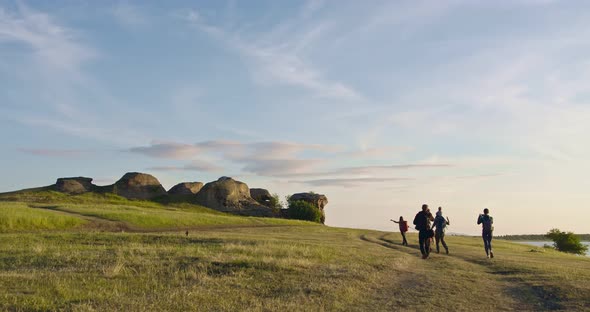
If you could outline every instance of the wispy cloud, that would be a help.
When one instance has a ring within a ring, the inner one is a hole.
[[[361,186],[367,184],[375,184],[400,181],[408,181],[414,179],[408,178],[334,178],[330,179],[303,180],[298,180],[288,181],[291,183],[305,184],[313,186],[334,187],[356,187]]]
[[[303,5],[302,12],[297,18],[280,22],[272,27],[273,30],[265,33],[257,33],[254,37],[210,23],[198,10],[193,9],[186,12],[183,18],[188,22],[202,31],[223,42],[236,52],[240,54],[246,62],[256,81],[264,85],[283,84],[302,88],[311,92],[312,96],[346,100],[360,100],[364,97],[354,88],[336,80],[328,78],[321,70],[304,57],[304,50],[308,48],[316,41],[320,41],[323,34],[330,26],[326,23],[315,23],[310,27],[302,27],[309,23],[308,17],[321,7],[321,2],[311,1]]]
[[[235,160],[244,160],[249,158],[254,155],[261,159],[282,159],[295,156],[303,152],[312,151],[330,153],[340,150],[341,148],[337,146],[324,145],[318,144],[305,144],[275,141],[244,143],[238,141],[222,140],[212,140],[189,144],[170,142],[164,142],[154,141],[150,146],[131,147],[128,151],[134,153],[142,154],[151,157],[177,159],[190,159],[195,156],[206,153],[223,155],[226,159]]]
[[[57,157],[61,158],[76,157],[91,153],[92,152],[87,150],[65,149],[48,149],[26,148],[19,148],[18,151],[27,154],[38,156]]]
[[[187,171],[210,172],[222,172],[224,168],[220,166],[204,161],[194,161],[189,164],[182,166],[158,166],[147,168],[148,170],[161,171]]]
[[[385,175],[389,175],[393,172],[402,170],[419,169],[426,169],[449,168],[455,167],[451,164],[445,163],[423,163],[421,164],[408,164],[386,165],[365,166],[349,167],[343,167],[327,171],[317,170],[319,171],[307,172],[291,173],[280,175],[285,177],[304,176],[308,177],[329,176],[366,176]]]
[[[318,170],[319,165],[325,164],[326,160],[314,159],[272,159],[264,158],[250,157],[241,159],[240,163],[244,164],[243,170],[248,173],[252,173],[263,176],[280,176],[302,174],[313,174],[314,171]]]
[[[32,51],[39,66],[47,66],[57,70],[66,71],[71,74],[77,73],[80,65],[85,62],[93,58],[97,55],[96,51],[79,42],[79,36],[72,30],[59,25],[54,21],[52,17],[46,14],[34,11],[21,3],[16,12],[8,12],[0,7],[0,43],[3,41],[13,41],[26,44]]]
[[[75,136],[115,143],[136,141],[143,136],[125,124],[117,123],[111,114],[103,119],[97,107],[103,108],[113,105],[125,111],[124,104],[112,97],[86,70],[87,65],[99,59],[101,55],[91,44],[83,32],[65,25],[61,20],[50,14],[34,10],[19,1],[14,10],[0,9],[0,45],[15,43],[24,46],[15,63],[10,59],[0,59],[0,70],[5,71],[36,90],[34,94],[26,97],[26,102],[35,103],[35,110],[28,109],[15,105],[0,108],[7,118],[25,125],[49,129]],[[101,105],[94,106],[95,102]]]
[[[194,145],[170,142],[155,142],[149,146],[135,147],[128,149],[128,152],[140,154],[147,156],[158,158],[181,159],[190,159],[194,157],[199,154],[202,150],[198,147]]]
[[[209,159],[217,163],[229,163],[240,166],[243,173],[262,176],[283,178],[300,176],[301,177],[328,177],[335,176],[365,178],[388,174],[394,171],[416,169],[432,169],[452,167],[452,164],[439,162],[435,159],[420,163],[378,165],[337,168],[340,163],[355,159],[366,151],[358,153],[344,150],[340,146],[316,144],[307,144],[277,141],[244,143],[239,141],[219,140],[213,140],[189,144],[170,142],[154,142],[148,146],[128,148],[127,152],[141,154],[152,158],[198,160]],[[179,170],[200,170],[204,171],[215,167],[204,165],[195,167],[194,164],[185,166],[165,166],[150,168],[156,170],[181,171]],[[315,153],[316,157],[306,157],[305,155],[311,152]],[[337,169],[325,170],[326,166]],[[374,151],[380,151],[379,147]]]

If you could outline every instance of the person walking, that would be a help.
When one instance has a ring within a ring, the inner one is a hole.
[[[479,215],[477,222],[477,224],[482,224],[482,236],[484,243],[484,248],[488,259],[489,258],[493,258],[494,256],[492,249],[492,243],[491,245],[493,233],[493,218],[489,214],[489,210],[490,209],[486,208],[482,211],[485,213]]]
[[[449,250],[447,245],[444,239],[445,235],[446,227],[451,224],[448,218],[444,219],[442,211],[442,207],[439,207],[434,220],[433,224],[432,229],[436,229],[434,233],[436,244],[436,252],[440,254],[440,250],[439,246],[441,242],[446,251],[446,254],[449,254]]]
[[[401,217],[400,215],[399,220],[400,221],[396,221],[392,219],[389,221],[399,224],[399,229],[401,233],[403,240],[402,245],[407,246],[409,246],[408,245],[405,233],[408,231],[408,226],[407,221],[404,220],[402,215]]]
[[[421,211],[417,213],[413,221],[414,226],[419,232],[419,240],[420,250],[422,254],[422,258],[425,259],[429,257],[430,251],[430,241],[432,237],[428,232],[432,232],[430,224],[434,219],[429,209],[427,204],[423,204]]]

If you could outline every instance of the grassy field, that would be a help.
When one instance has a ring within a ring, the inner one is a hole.
[[[286,220],[237,217],[213,212],[205,208],[186,206],[165,206],[157,204],[126,201],[112,202],[107,199],[85,198],[56,203],[41,201],[0,203],[0,239],[0,310],[46,311],[53,310],[80,311],[381,311],[428,311],[435,310],[474,311],[520,310],[525,311],[554,310],[590,310],[590,259],[498,240],[494,241],[496,258],[486,259],[480,239],[469,237],[448,237],[451,255],[434,254],[429,260],[420,260],[416,235],[409,234],[410,247],[401,246],[399,233],[333,228]],[[51,216],[57,220],[69,218],[79,223],[63,226],[63,221],[53,221],[54,227],[6,227],[4,221],[16,217]]]

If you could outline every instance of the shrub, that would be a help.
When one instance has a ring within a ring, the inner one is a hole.
[[[287,211],[288,218],[292,219],[305,220],[320,223],[322,218],[322,214],[320,210],[316,207],[310,203],[303,201],[289,201],[289,207]]]
[[[273,193],[270,200],[270,204],[269,206],[274,209],[280,209],[282,208],[282,204],[281,204],[279,195],[277,193]]]
[[[553,240],[555,249],[559,251],[576,254],[584,255],[588,248],[581,243],[579,238],[572,232],[563,232],[558,229],[551,229],[546,235],[549,239]]]

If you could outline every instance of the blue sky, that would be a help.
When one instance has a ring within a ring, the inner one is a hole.
[[[335,226],[392,229],[389,218],[412,217],[423,202],[442,207],[453,222],[451,232],[478,233],[474,220],[484,207],[488,207],[497,220],[497,233],[543,233],[553,227],[588,233],[583,217],[590,201],[588,190],[590,115],[588,79],[590,75],[590,3],[583,1],[237,1],[0,1],[0,192],[49,184],[63,176],[90,176],[99,184],[112,183],[129,170],[154,174],[168,188],[181,181],[211,181],[224,174],[283,195],[311,190],[328,195],[327,224]]]

